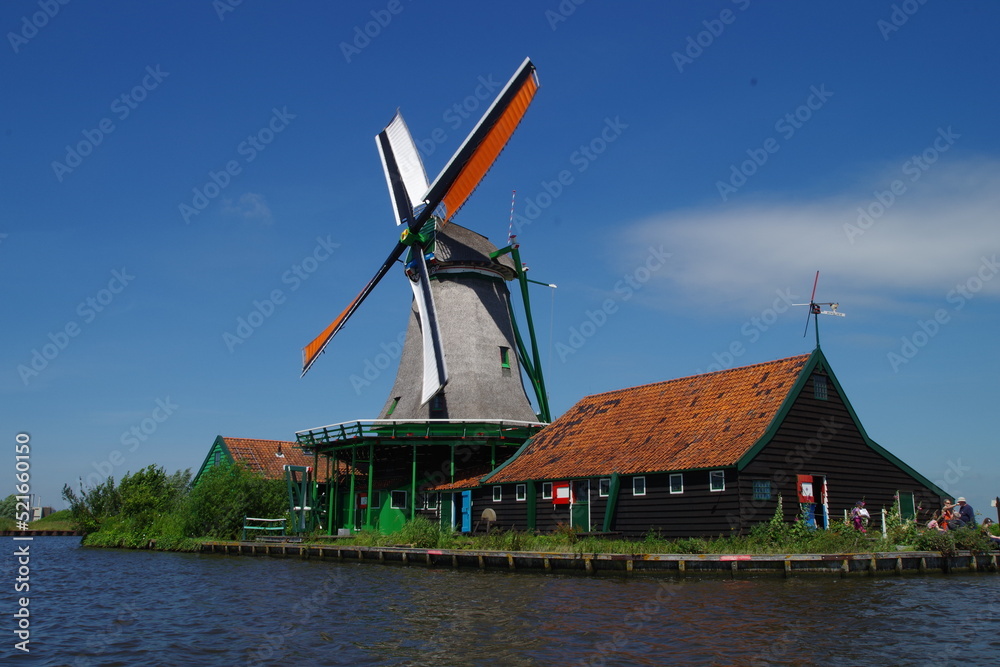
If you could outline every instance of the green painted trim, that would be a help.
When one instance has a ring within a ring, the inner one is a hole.
[[[854,425],[857,429],[866,445],[940,496],[947,497],[947,493],[893,454],[878,444],[869,437],[848,398],[842,386],[821,349],[817,347],[801,371],[799,377],[763,436],[736,463],[737,470],[742,471],[763,448],[772,440],[817,366],[823,369],[834,386]]]
[[[215,439],[207,455],[193,480],[192,487],[197,486],[203,474],[210,468],[214,466],[214,454],[217,449],[222,452],[225,457],[231,462],[234,460],[225,442],[223,436],[218,435]]]
[[[825,362],[825,358],[820,350],[816,349],[812,353],[806,363],[800,371],[795,383],[786,395],[784,400],[763,434],[750,449],[741,456],[736,462],[736,469],[742,471],[751,461],[773,438],[783,423],[794,404],[798,396],[805,387],[812,373],[821,360]]]
[[[532,438],[527,439],[513,455],[506,461],[487,475],[480,479],[480,484],[486,484],[490,478],[498,472],[502,470],[519,456],[531,442]],[[527,480],[518,480],[521,481],[529,481]]]
[[[603,532],[609,532],[612,526],[614,513],[616,508],[617,500],[620,489],[620,478],[619,473],[615,472],[611,474],[609,493],[602,528]],[[600,482],[598,479],[598,492],[600,488]]]

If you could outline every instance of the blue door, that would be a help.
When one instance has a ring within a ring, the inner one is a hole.
[[[470,532],[472,523],[471,490],[461,492],[460,509],[461,507],[461,532]]]

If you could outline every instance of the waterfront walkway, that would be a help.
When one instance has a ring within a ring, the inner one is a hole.
[[[202,545],[202,553],[299,558],[375,564],[418,565],[441,568],[476,568],[483,570],[522,571],[567,574],[669,574],[678,575],[720,573],[736,577],[743,573],[789,575],[816,573],[840,576],[859,575],[970,572],[998,573],[998,554],[961,551],[952,554],[907,551],[846,554],[777,554],[755,555],[693,554],[631,554],[425,549],[405,546],[379,547],[304,544],[291,542],[207,542]]]

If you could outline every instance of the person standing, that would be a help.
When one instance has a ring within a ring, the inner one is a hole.
[[[865,507],[864,501],[858,501],[851,512],[851,518],[854,528],[862,533],[866,533],[866,523],[870,516],[869,513]]]

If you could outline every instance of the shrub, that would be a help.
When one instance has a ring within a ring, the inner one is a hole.
[[[424,517],[418,516],[411,521],[407,521],[404,525],[401,530],[396,533],[395,537],[399,542],[412,545],[419,548],[435,548],[440,546],[442,536],[440,526],[430,521]]]
[[[184,535],[208,537],[219,539],[235,539],[240,535],[245,517],[274,518],[286,516],[288,512],[288,502],[286,484],[283,480],[269,480],[239,464],[226,461],[212,467],[202,475],[197,486],[190,491],[180,510],[182,531]]]

